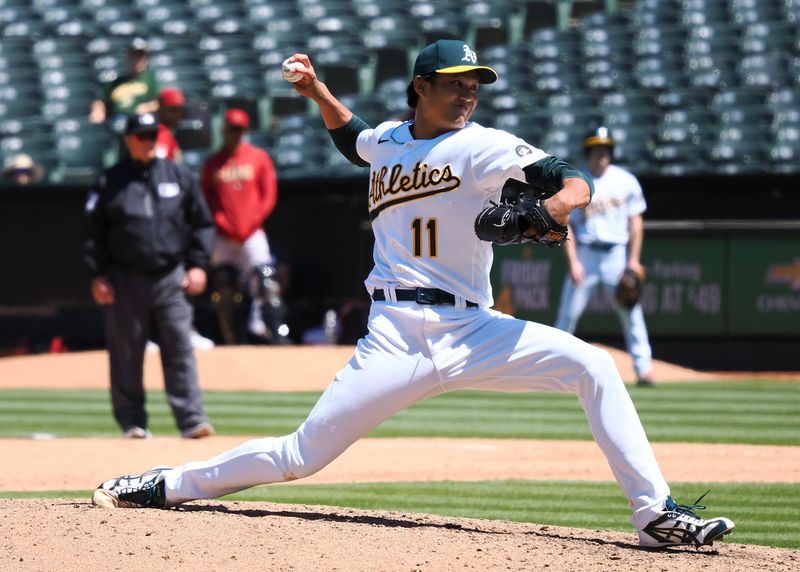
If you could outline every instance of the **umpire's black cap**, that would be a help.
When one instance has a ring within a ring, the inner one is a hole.
[[[130,116],[127,120],[125,131],[125,135],[132,135],[141,133],[158,132],[158,120],[153,113],[145,113],[143,114]]]

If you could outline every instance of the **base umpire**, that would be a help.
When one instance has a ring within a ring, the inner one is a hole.
[[[92,274],[91,291],[94,300],[103,307],[106,339],[110,361],[111,394],[114,415],[126,438],[149,438],[143,381],[144,350],[153,326],[159,341],[167,398],[182,436],[189,438],[205,437],[215,433],[204,411],[190,335],[193,310],[185,295],[198,295],[205,290],[207,269],[215,230],[208,208],[192,175],[184,168],[169,160],[156,157],[157,118],[151,113],[131,116],[127,121],[124,140],[129,156],[104,172],[87,201],[88,232],[84,247],[84,259]]]

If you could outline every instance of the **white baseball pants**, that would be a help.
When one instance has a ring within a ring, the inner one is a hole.
[[[631,399],[609,354],[555,328],[514,318],[489,309],[420,306],[413,302],[374,302],[371,309],[368,335],[358,342],[354,356],[336,376],[301,426],[291,435],[255,439],[207,461],[188,463],[165,473],[167,502],[169,506],[196,499],[215,498],[257,485],[303,478],[320,470],[369,431],[399,411],[420,400],[454,390],[475,389],[509,392],[548,391],[571,392],[579,398],[594,437],[633,508],[632,524],[640,530],[658,514],[669,491],[647,439]],[[481,463],[480,455],[476,454],[475,463]]]
[[[272,257],[266,234],[263,229],[258,229],[241,244],[218,233],[214,243],[211,260],[211,266],[217,266],[224,264],[230,264],[235,266],[245,273],[249,273],[253,267],[274,263]]]

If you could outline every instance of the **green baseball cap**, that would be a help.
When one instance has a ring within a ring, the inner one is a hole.
[[[479,65],[477,59],[477,53],[466,43],[460,40],[442,39],[428,45],[420,51],[416,59],[413,72],[414,76],[419,75],[425,76],[431,73],[456,74],[471,71],[477,72],[480,83],[487,84],[495,82],[498,78],[498,74],[492,68]]]

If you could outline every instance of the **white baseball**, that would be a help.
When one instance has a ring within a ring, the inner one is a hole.
[[[294,83],[300,81],[304,76],[303,74],[296,71],[298,69],[302,67],[302,64],[298,62],[290,62],[288,58],[283,61],[281,68],[283,78],[288,81]]]

